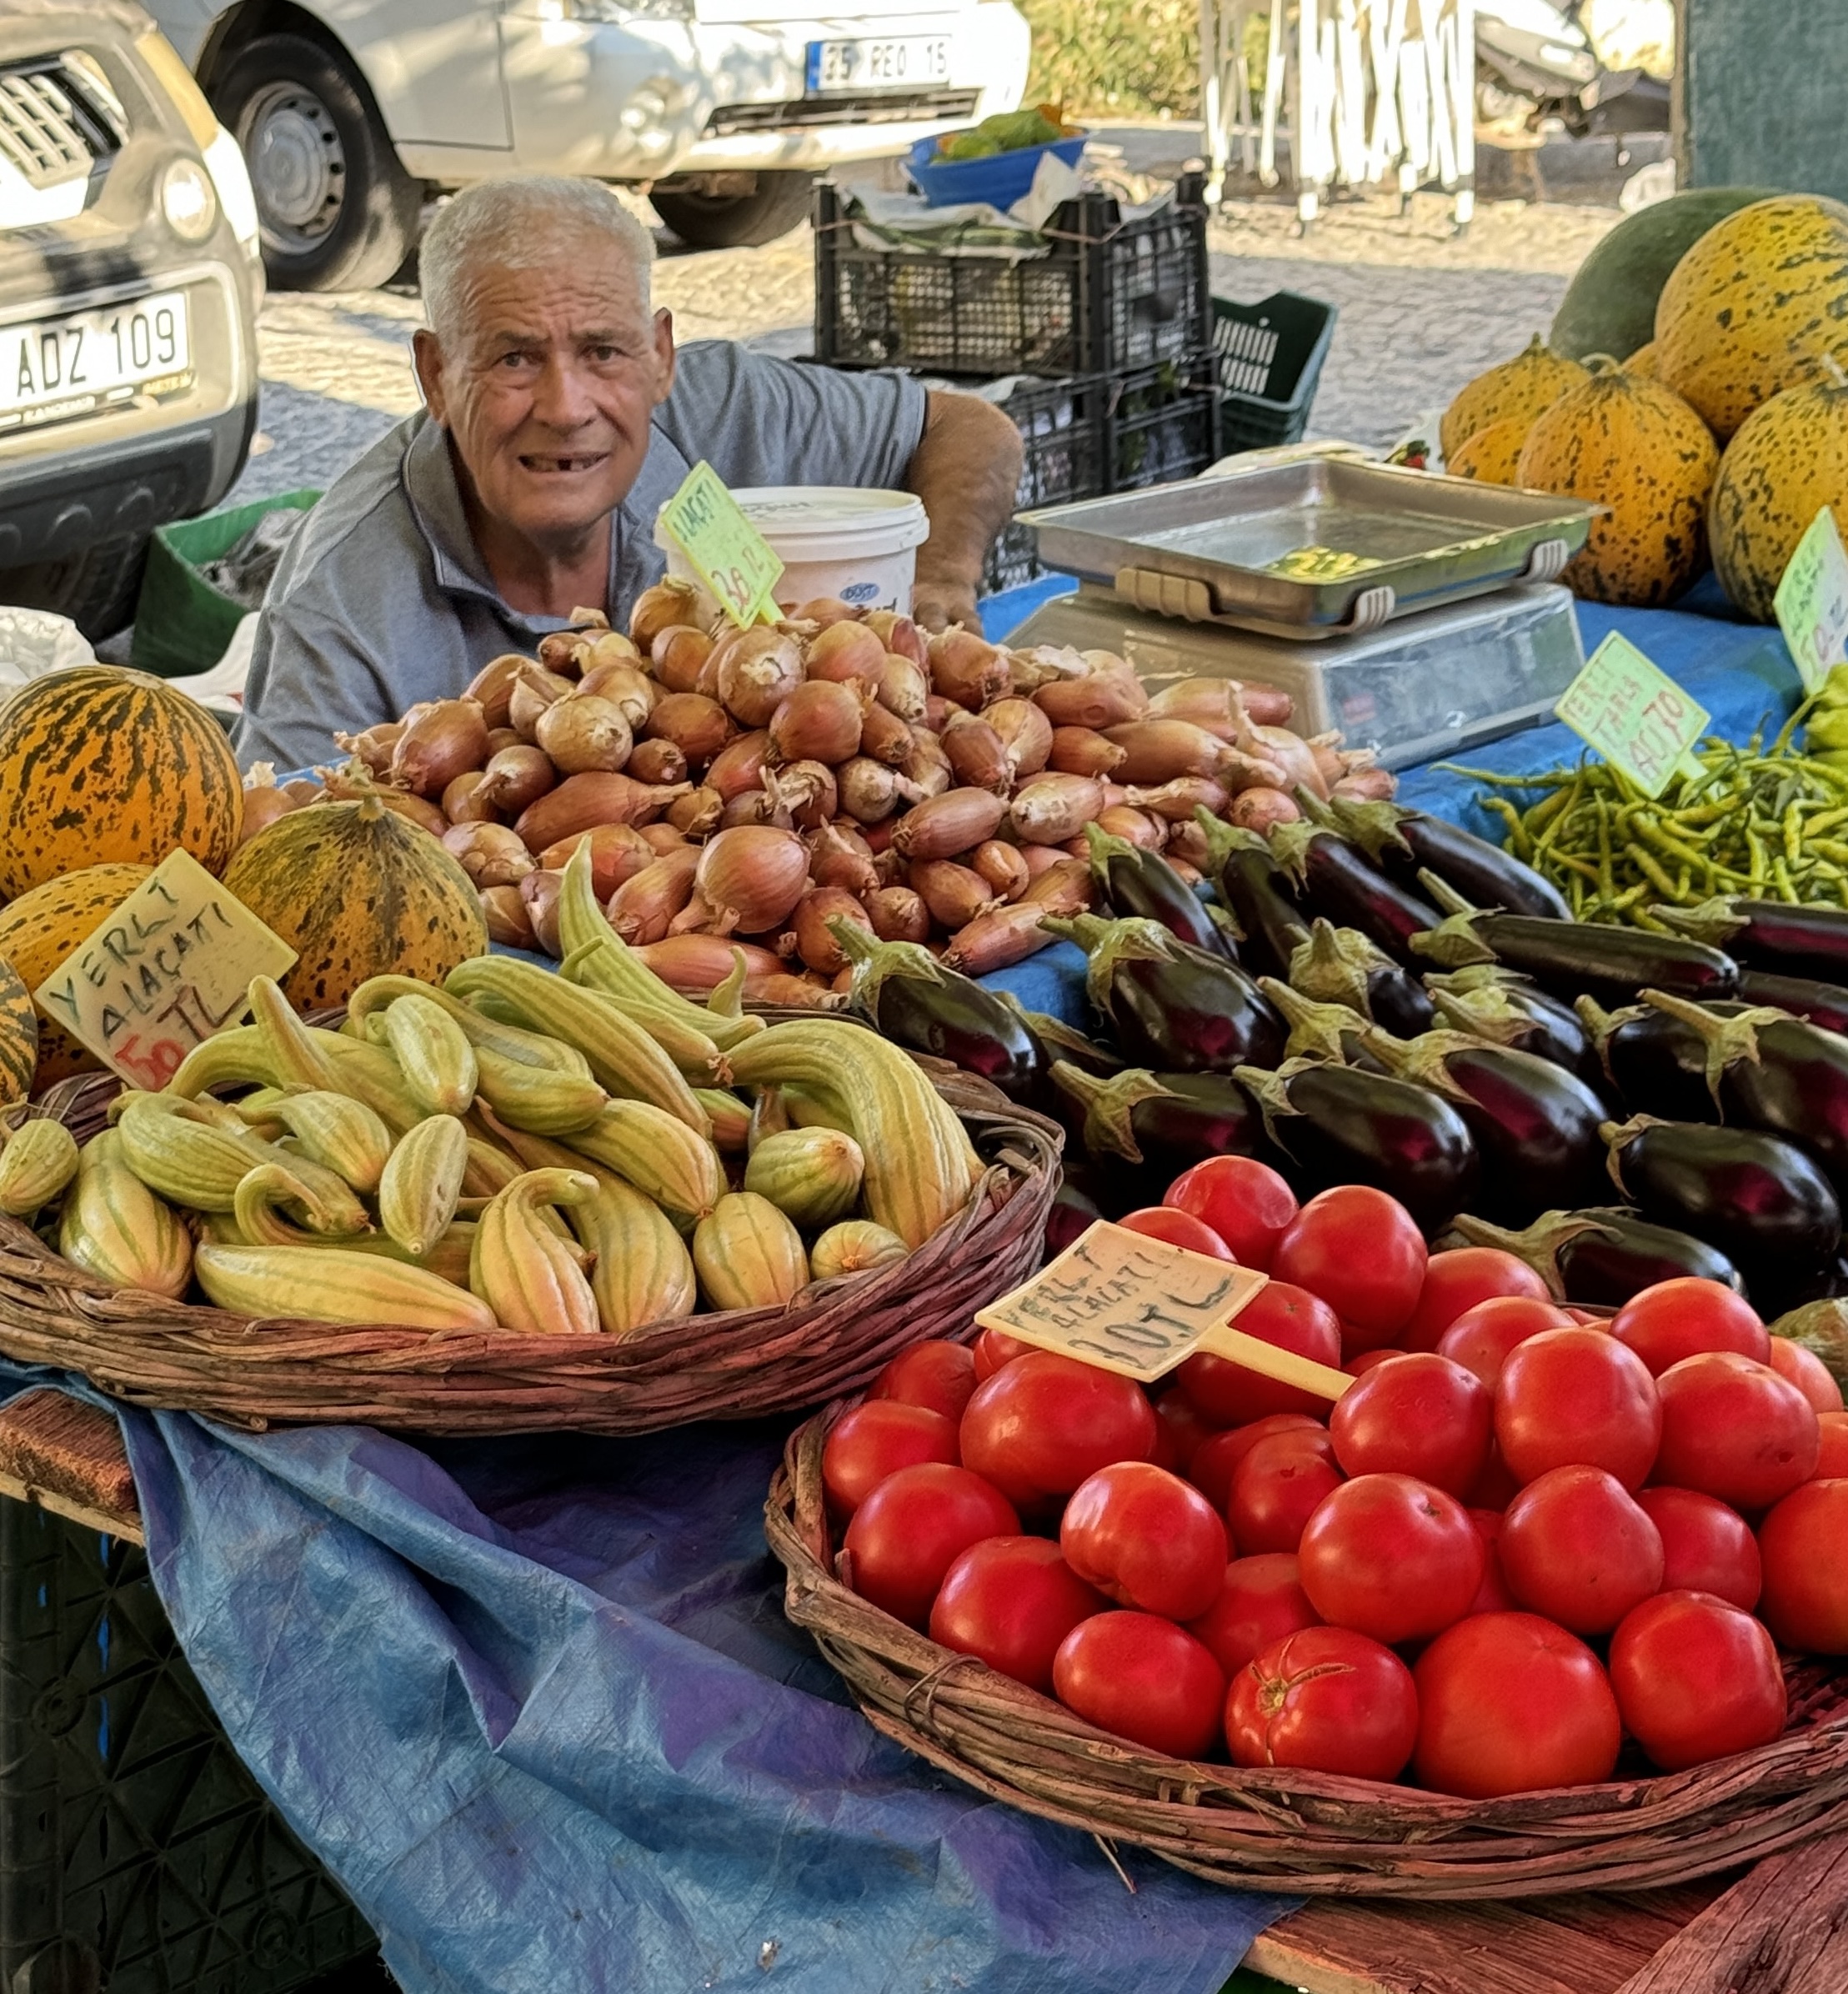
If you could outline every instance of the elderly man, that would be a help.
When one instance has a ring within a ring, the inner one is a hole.
[[[590,181],[533,178],[473,185],[437,215],[420,253],[428,328],[414,335],[414,363],[426,408],[398,425],[333,483],[281,563],[262,615],[238,743],[241,759],[297,769],[327,760],[332,732],[395,719],[416,701],[455,695],[494,654],[531,649],[583,604],[618,620],[665,566],[652,536],[657,512],[702,458],[732,487],[825,484],[908,488],[924,501],[930,534],[919,550],[914,614],[932,628],[975,618],[975,588],[988,546],[1012,510],[1022,447],[1009,418],[974,396],[934,393],[895,373],[850,374],[774,359],[719,340],[674,348],[670,313],[650,308],[651,238],[606,188]]]

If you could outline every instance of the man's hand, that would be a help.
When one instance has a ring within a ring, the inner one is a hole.
[[[920,582],[914,588],[911,612],[912,618],[922,629],[937,633],[957,623],[979,634],[981,627],[975,590],[965,584]]]

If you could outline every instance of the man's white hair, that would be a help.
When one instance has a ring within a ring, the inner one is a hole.
[[[608,186],[589,178],[538,175],[479,182],[465,188],[439,210],[423,238],[419,255],[421,290],[430,328],[446,343],[464,333],[463,297],[470,273],[486,265],[515,271],[538,270],[556,263],[564,243],[600,233],[619,247],[634,273],[642,309],[649,309],[653,237]]]

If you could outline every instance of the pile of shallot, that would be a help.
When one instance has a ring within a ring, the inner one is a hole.
[[[844,979],[845,962],[829,923],[843,918],[877,936],[932,944],[952,966],[978,975],[1019,960],[1050,942],[1039,918],[1082,910],[1091,900],[1087,824],[1163,853],[1191,880],[1205,855],[1198,809],[1262,833],[1298,815],[1294,791],[1372,799],[1391,794],[1392,778],[1330,735],[1306,740],[1289,730],[1290,698],[1275,689],[1194,676],[1151,691],[1123,659],[1106,652],[998,647],[960,628],[929,637],[907,618],[827,599],[805,603],[778,624],[732,629],[693,586],[671,578],[643,593],[624,635],[588,612],[527,655],[495,658],[459,697],[416,706],[399,721],[336,739],[353,759],[311,784],[247,790],[246,833],[316,795],[367,789],[439,838],[475,881],[495,941],[558,954],[555,900],[563,866],[588,842],[597,890],[613,929],[677,988],[704,992],[729,975],[743,946],[751,995],[806,1002]]]

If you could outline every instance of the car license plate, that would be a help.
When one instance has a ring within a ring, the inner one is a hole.
[[[917,88],[947,83],[950,74],[951,39],[948,35],[817,42],[808,45],[806,86],[809,94],[885,89]]]
[[[168,394],[192,383],[187,298],[177,291],[103,307],[58,319],[0,326],[0,432],[69,418],[150,395]]]

